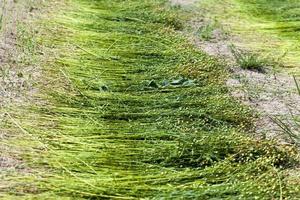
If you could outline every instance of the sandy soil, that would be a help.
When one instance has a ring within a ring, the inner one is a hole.
[[[188,6],[192,5],[198,1],[196,0],[171,0],[171,4],[176,5],[184,6]]]
[[[20,26],[33,14],[34,8],[34,3],[38,3],[38,1],[26,0],[19,1],[11,0],[0,0],[0,15],[2,15],[2,25],[0,33],[0,137],[1,141],[13,136],[14,134],[4,129],[7,122],[7,118],[6,111],[12,106],[23,106],[29,99],[30,94],[32,94],[34,81],[38,71],[37,67],[25,63],[23,59],[25,56],[25,52],[19,47],[18,43],[19,43],[18,39],[21,35]],[[15,149],[11,149],[11,147],[4,145],[0,145],[0,176],[4,175],[7,171],[19,170],[20,161],[15,156]]]
[[[20,34],[18,30],[21,27],[20,22],[25,21],[28,16],[33,9],[27,0],[25,0],[19,3],[13,0],[7,0],[0,3],[2,11],[0,11],[3,16],[2,28],[1,32],[0,53],[0,97],[0,105],[7,107],[11,103],[21,102],[24,101],[24,92],[29,91],[32,84],[32,76],[36,71],[34,66],[25,66],[22,62],[23,52],[18,47],[18,34]]]

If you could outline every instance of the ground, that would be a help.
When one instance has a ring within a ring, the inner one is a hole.
[[[13,134],[6,130],[4,127],[7,122],[7,112],[11,107],[20,106],[27,104],[31,95],[35,92],[34,83],[34,79],[38,77],[38,69],[33,65],[26,65],[23,61],[26,59],[31,59],[25,53],[19,43],[18,38],[23,36],[21,30],[24,22],[28,20],[33,11],[32,2],[28,1],[17,2],[12,0],[2,1],[1,14],[1,24],[0,63],[0,73],[1,78],[0,81],[0,110],[1,108],[0,123],[1,128],[0,135],[3,141],[9,137],[13,137]],[[10,145],[5,145],[1,144],[1,155],[0,160],[1,174],[5,174],[8,171],[18,168],[20,161],[15,157],[15,153],[12,153],[17,149],[11,149]]]

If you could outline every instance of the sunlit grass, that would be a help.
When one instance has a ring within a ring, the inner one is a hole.
[[[226,27],[225,29],[229,31],[233,36],[238,36],[238,40],[234,41],[235,45],[259,53],[264,56],[272,57],[276,60],[280,60],[288,72],[294,74],[299,75],[300,59],[299,43],[300,39],[298,32],[300,26],[298,9],[299,9],[299,1],[293,0],[227,0],[223,1],[209,0],[200,1],[209,12],[210,17],[217,20]]]
[[[11,139],[16,145],[20,144],[24,151],[21,156],[30,169],[30,176],[18,177],[14,185],[4,190],[11,195],[23,195],[28,198],[77,199],[209,199],[213,198],[228,199],[271,199],[283,196],[291,200],[299,194],[298,185],[288,184],[284,176],[297,160],[293,147],[279,145],[269,141],[258,141],[245,133],[251,126],[251,122],[254,116],[251,111],[231,98],[224,84],[227,76],[226,67],[194,47],[176,31],[183,28],[178,8],[169,8],[164,0],[93,1],[89,0],[74,0],[64,9],[51,18],[43,21],[43,30],[38,43],[53,51],[44,69],[45,80],[41,83],[39,96],[43,103],[29,108],[24,116],[24,109],[10,116],[12,126],[26,135],[22,138]]]

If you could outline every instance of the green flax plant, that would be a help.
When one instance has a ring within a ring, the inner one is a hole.
[[[53,16],[43,20],[42,25],[43,33],[38,40],[40,44],[52,52],[44,70],[44,80],[40,87],[39,101],[45,102],[29,107],[25,115],[20,111],[10,117],[13,122],[12,126],[24,133],[27,137],[11,139],[25,150],[20,155],[31,171],[28,175],[12,177],[13,186],[5,189],[7,196],[13,197],[21,195],[25,198],[65,199],[270,199],[282,196],[291,199],[300,194],[296,184],[288,184],[288,178],[280,178],[278,182],[278,174],[287,174],[289,170],[297,161],[297,154],[293,148],[268,141],[260,141],[247,134],[254,116],[250,109],[241,105],[231,97],[224,83],[227,76],[226,67],[215,59],[196,49],[178,31],[184,27],[181,18],[181,10],[170,7],[165,0],[101,0],[75,0],[70,2]]]

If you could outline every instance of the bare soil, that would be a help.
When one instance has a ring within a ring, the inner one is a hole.
[[[197,2],[197,0],[171,0],[171,4],[174,5],[186,6],[190,6]]]
[[[28,65],[23,59],[25,56],[25,52],[20,47],[18,38],[21,37],[22,32],[20,30],[28,20],[35,10],[34,3],[38,4],[38,1],[26,0],[19,1],[11,0],[0,0],[0,14],[2,18],[0,36],[0,137],[1,141],[5,141],[7,138],[12,137],[18,133],[12,133],[5,129],[7,121],[7,116],[6,112],[13,106],[24,106],[29,99],[34,90],[33,87],[38,71],[37,66]],[[17,159],[14,152],[17,150],[7,145],[0,145],[0,175],[2,176],[10,171],[19,170],[21,161]]]
[[[0,50],[0,93],[1,96],[0,101],[0,105],[6,107],[13,103],[20,103],[24,101],[25,92],[30,90],[32,85],[33,79],[32,75],[34,75],[36,71],[36,66],[30,66],[22,64],[22,58],[24,53],[19,47],[18,42],[18,38],[20,33],[19,29],[21,29],[22,23],[29,17],[32,12],[34,8],[31,6],[31,2],[26,0],[21,2],[17,2],[12,0],[1,1],[0,5],[2,5],[1,12],[3,16],[2,25],[1,35]]]

